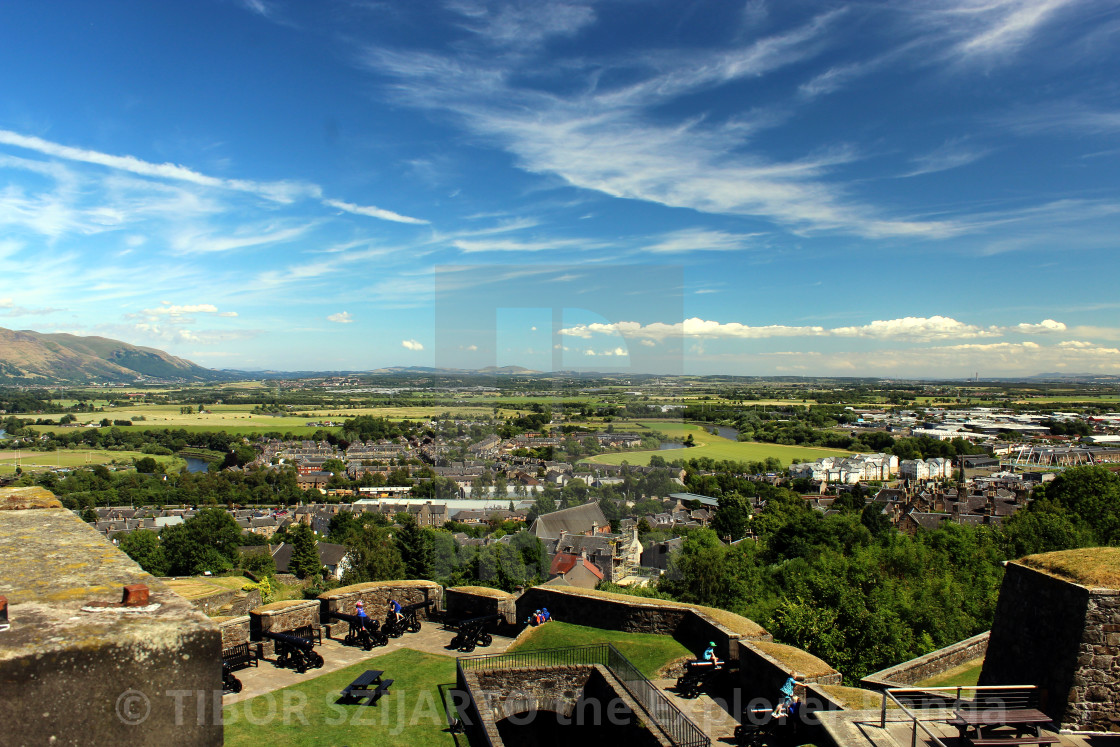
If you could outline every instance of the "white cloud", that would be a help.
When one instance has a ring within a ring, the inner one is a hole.
[[[404,340],[401,342],[401,346],[408,350],[413,351],[421,351],[425,348],[422,344],[414,339],[410,339],[408,340]]]
[[[373,206],[362,206],[334,199],[324,199],[323,203],[328,206],[336,208],[352,214],[367,216],[389,221],[417,225],[427,225],[429,221],[406,216],[387,210]]]
[[[1051,319],[1046,319],[1037,324],[1027,323],[1022,323],[1007,328],[1008,330],[1025,334],[1043,334],[1057,332],[1063,332],[1067,330],[1067,326],[1063,323],[1055,321]]]
[[[911,177],[954,169],[970,164],[986,156],[990,150],[972,146],[959,139],[954,139],[946,142],[929,153],[915,157],[911,159],[915,166],[913,170],[902,176]]]
[[[348,311],[343,311],[328,316],[327,320],[334,323],[344,324],[348,324],[354,321]]]
[[[497,252],[535,252],[562,249],[589,249],[600,245],[596,243],[574,239],[558,239],[534,241],[500,240],[468,240],[461,239],[451,242],[454,246],[464,253]]]
[[[698,251],[735,251],[747,249],[749,240],[762,234],[734,234],[721,231],[697,228],[681,230],[664,235],[656,243],[642,247],[642,252],[661,253],[678,253]]]
[[[179,165],[169,163],[157,164],[128,155],[120,156],[64,145],[6,130],[0,130],[0,143],[33,151],[49,156],[72,161],[97,165],[146,177],[188,182],[196,185],[251,193],[273,201],[287,203],[302,197],[318,197],[322,191],[318,186],[299,182],[260,182],[248,180],[228,179],[209,176]]]
[[[657,322],[645,325],[635,322],[597,323],[576,325],[561,330],[561,334],[587,339],[597,335],[619,335],[623,337],[656,340],[682,336],[694,338],[727,339],[762,339],[778,337],[839,337],[922,342],[999,337],[1008,332],[1038,334],[1066,331],[1066,325],[1049,319],[1036,324],[1025,323],[1008,327],[989,326],[984,327],[959,321],[950,317],[936,315],[929,317],[907,317],[888,320],[876,320],[864,325],[829,328],[817,325],[805,326],[772,325],[752,326],[734,322],[725,323],[693,317],[677,323],[670,324]]]
[[[625,63],[580,59],[567,61],[566,73],[573,81],[568,94],[544,93],[538,88],[514,84],[533,75],[525,60],[465,49],[454,57],[369,47],[363,63],[402,82],[393,90],[405,103],[427,110],[448,111],[458,116],[469,129],[503,145],[526,171],[557,176],[569,184],[608,195],[721,214],[761,216],[780,224],[803,229],[840,230],[871,237],[943,237],[957,234],[959,227],[948,221],[890,217],[855,202],[826,177],[832,168],[856,159],[851,149],[843,147],[784,162],[769,160],[743,140],[756,124],[773,125],[774,114],[762,111],[731,122],[696,117],[668,122],[661,110],[655,117],[652,111],[679,98],[734,81],[751,79],[814,58],[827,44],[827,32],[844,11],[832,11],[786,33],[756,39],[738,48],[710,51],[661,51],[644,58],[627,57]],[[465,246],[463,251],[526,250],[526,246]]]

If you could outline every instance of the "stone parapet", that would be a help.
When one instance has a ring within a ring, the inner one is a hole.
[[[738,641],[738,650],[740,682],[745,697],[775,699],[780,689],[791,675],[799,681],[797,694],[804,697],[803,686],[813,683],[825,685],[838,685],[842,683],[842,675],[822,660],[796,647],[765,641]]]
[[[863,687],[876,690],[911,685],[938,675],[967,662],[983,658],[987,650],[990,630],[980,634],[927,654],[864,677],[860,682]]]
[[[250,615],[241,615],[239,616],[217,617],[212,619],[218,626],[221,633],[222,650],[238,645],[250,642]]]
[[[354,614],[356,601],[362,601],[367,615],[373,619],[384,620],[388,610],[389,599],[395,599],[403,606],[410,604],[429,601],[434,602],[430,607],[420,609],[417,616],[423,620],[434,619],[443,609],[443,587],[435,582],[423,580],[397,580],[395,581],[371,582],[341,587],[321,594],[317,599],[323,624],[330,622],[326,617],[327,612],[341,612],[347,614]]]
[[[148,574],[101,535],[42,489],[0,489],[0,596],[7,597],[9,628],[0,632],[0,731],[24,744],[172,744],[221,745],[221,632],[210,620],[156,578]],[[190,692],[187,702],[174,694]]]
[[[734,662],[740,656],[737,644],[740,640],[771,640],[772,636],[751,620],[725,611],[663,600],[603,592],[575,591],[561,587],[539,586],[527,590],[517,601],[517,618],[524,621],[535,609],[547,607],[554,619],[588,626],[629,632],[671,635],[693,650],[701,651],[713,640],[720,656]]]
[[[496,614],[501,614],[508,625],[515,625],[517,621],[516,597],[504,591],[482,587],[452,587],[444,590],[443,602],[447,617],[459,619]]]
[[[1084,731],[1106,731],[1109,726],[1108,717],[1120,712],[1120,589],[1086,587],[1063,577],[1026,566],[1028,559],[1007,565],[979,685],[1036,685],[1045,691],[1043,710],[1065,729]],[[1046,556],[1052,560],[1063,553],[1051,553]],[[1098,548],[1103,553],[1116,551],[1112,548]],[[1087,550],[1069,551],[1083,556]]]
[[[319,612],[320,606],[318,600],[292,600],[276,602],[249,611],[250,627],[250,641],[259,644],[258,655],[262,658],[272,657],[275,653],[275,641],[262,635],[266,632],[287,632],[303,626],[319,627]]]

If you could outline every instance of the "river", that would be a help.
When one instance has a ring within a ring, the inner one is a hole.
[[[203,460],[191,457],[184,457],[187,465],[188,472],[194,473],[207,472],[209,469],[209,463]]]
[[[719,436],[732,441],[738,441],[738,433],[737,429],[725,426],[714,426]],[[710,429],[712,426],[705,426]]]

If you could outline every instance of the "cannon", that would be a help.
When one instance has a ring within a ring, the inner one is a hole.
[[[276,665],[282,667],[290,666],[300,673],[304,673],[309,668],[317,668],[323,666],[324,661],[321,655],[314,651],[314,644],[311,640],[299,637],[286,632],[279,632],[265,631],[262,636],[275,641],[277,654]]]
[[[448,647],[455,648],[461,652],[468,653],[474,650],[476,646],[489,646],[492,642],[492,635],[484,629],[487,625],[499,621],[503,616],[499,614],[492,614],[460,621],[457,625],[457,633],[452,639]]]
[[[432,600],[410,604],[402,607],[400,620],[396,619],[392,611],[387,612],[385,624],[382,629],[389,637],[398,637],[405,632],[415,633],[420,631],[421,623],[417,615],[418,610],[434,604]]]
[[[361,617],[339,612],[328,612],[326,615],[328,619],[336,619],[349,623],[349,628],[343,642],[349,645],[362,645],[368,652],[374,645],[383,646],[388,644],[388,636],[381,629],[378,621],[365,616]]]
[[[676,683],[676,690],[682,697],[689,698],[697,697],[700,693],[717,674],[723,671],[725,665],[716,665],[706,662],[688,662],[685,674],[679,677]]]

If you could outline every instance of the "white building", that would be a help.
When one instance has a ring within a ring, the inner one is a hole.
[[[854,484],[867,480],[883,481],[888,480],[898,473],[899,463],[897,456],[881,453],[866,455],[854,455],[842,458],[826,457],[811,463],[792,464],[789,468],[790,475],[795,478],[802,477],[828,483]]]
[[[946,458],[932,458],[924,460],[920,459],[914,460],[902,460],[899,464],[899,476],[904,479],[924,480],[951,479],[953,472],[951,460]]]

